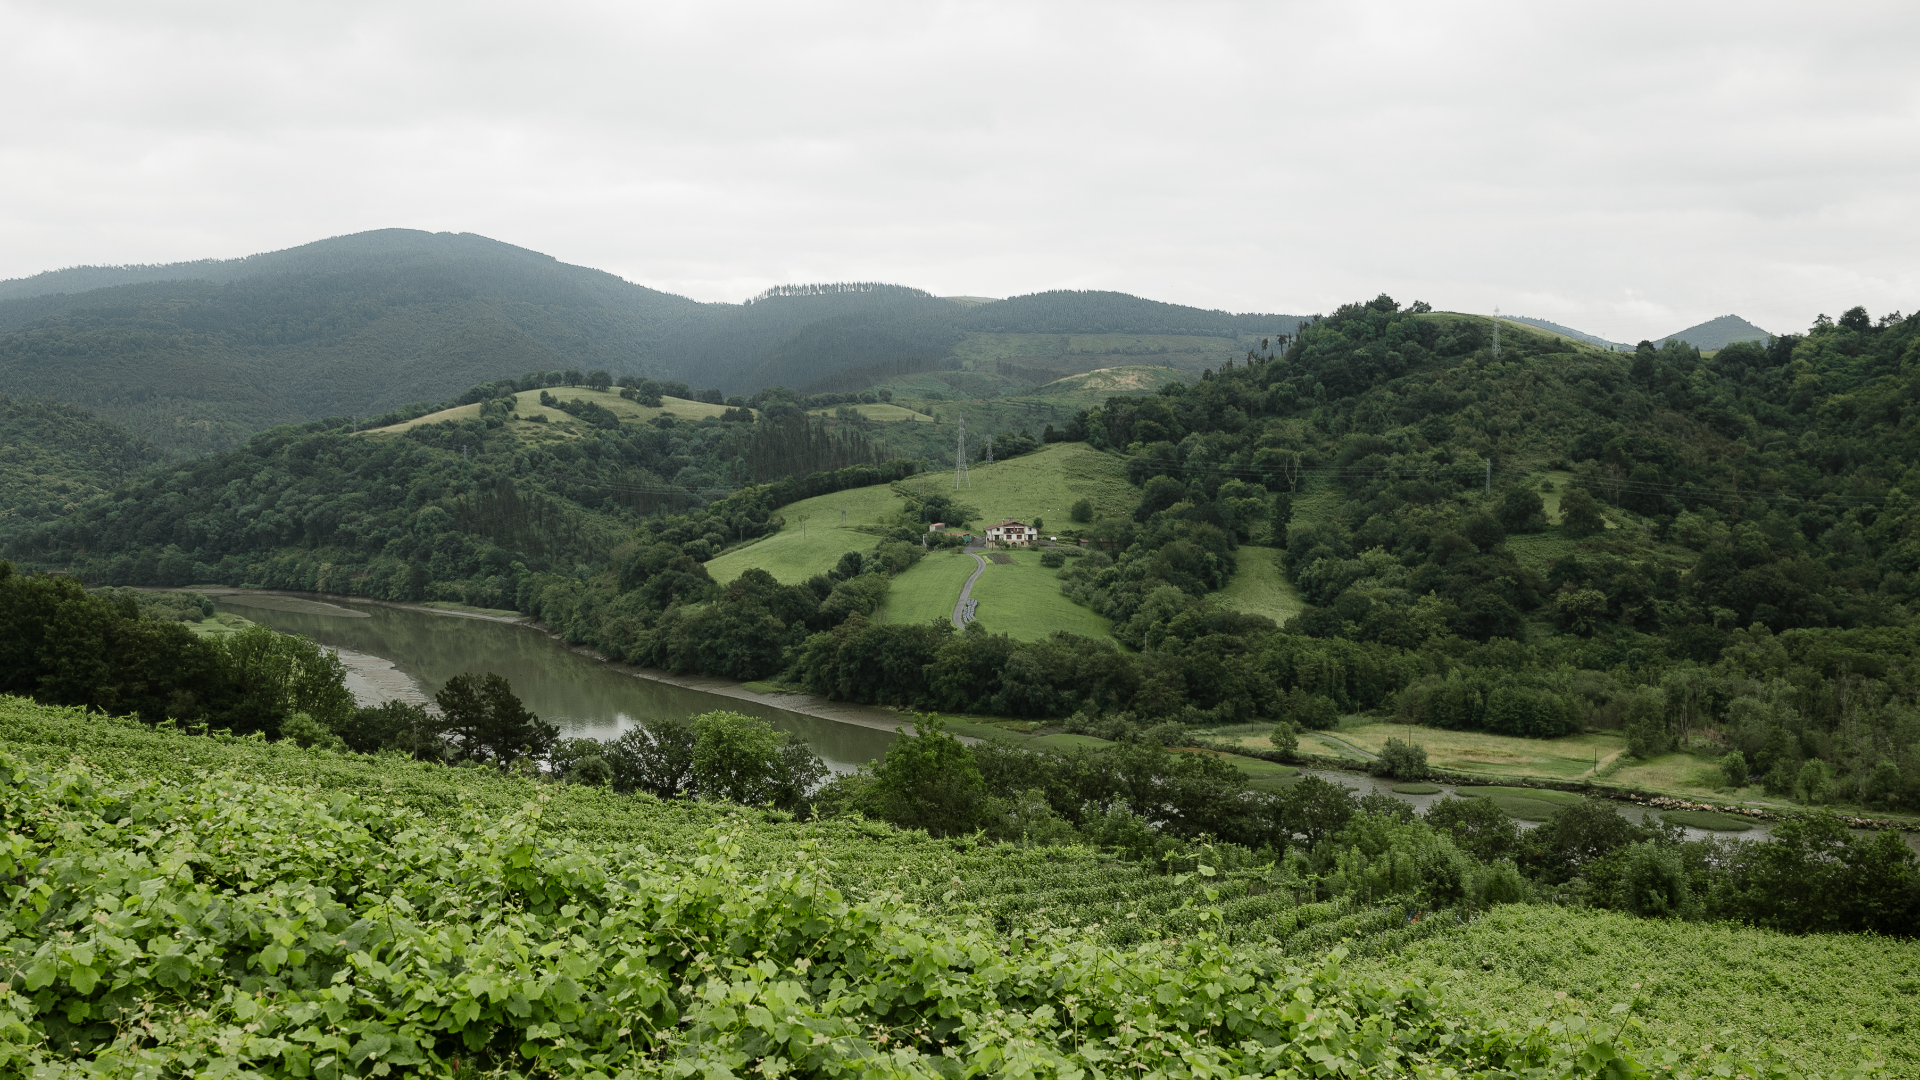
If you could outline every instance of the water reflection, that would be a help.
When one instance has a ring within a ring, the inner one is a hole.
[[[764,718],[778,728],[800,734],[835,772],[846,772],[881,755],[894,737],[892,733],[791,712],[760,704],[633,677],[577,652],[529,626],[340,599],[245,593],[214,596],[216,606],[281,631],[304,636],[322,645],[386,658],[429,697],[455,675],[471,671],[491,671],[506,677],[527,707],[570,737],[616,738],[640,718],[683,717],[720,708]]]

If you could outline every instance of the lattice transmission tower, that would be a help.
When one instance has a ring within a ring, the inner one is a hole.
[[[964,487],[970,489],[970,479],[968,473],[965,443],[964,416],[958,420],[958,444],[956,454],[956,466],[954,476],[954,487],[958,489]]]
[[[990,432],[986,437],[985,446],[985,464],[989,465],[993,464],[993,437]]]
[[[1497,305],[1494,310],[1493,319],[1492,354],[1492,358],[1497,361],[1500,357],[1500,313]]]

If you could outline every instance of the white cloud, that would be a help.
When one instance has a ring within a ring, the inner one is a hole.
[[[0,2],[0,278],[84,262],[150,262],[271,250],[327,235],[393,225],[478,232],[699,298],[738,299],[779,281],[881,278],[950,293],[1004,295],[1052,287],[1101,287],[1234,310],[1314,311],[1382,291],[1447,307],[1532,314],[1629,341],[1734,311],[1779,331],[1858,302],[1877,313],[1920,304],[1920,73],[1910,58],[1920,10],[1902,4],[648,4],[60,4]]]

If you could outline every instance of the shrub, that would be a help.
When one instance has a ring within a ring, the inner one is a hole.
[[[1066,560],[1066,553],[1059,550],[1049,550],[1042,553],[1039,560],[1042,566],[1048,568],[1058,568],[1063,566]]]
[[[1282,721],[1277,723],[1269,736],[1269,740],[1278,752],[1290,759],[1297,757],[1299,741],[1298,734],[1299,728],[1291,722]]]
[[[1395,738],[1389,738],[1370,770],[1375,774],[1402,780],[1418,780],[1426,778],[1430,773],[1425,746]]]
[[[1625,853],[1624,864],[1617,886],[1616,904],[1638,915],[1650,917],[1679,916],[1688,905],[1689,891],[1685,867],[1678,849],[1649,842],[1633,844]]]
[[[1521,836],[1518,825],[1489,798],[1447,798],[1427,809],[1425,820],[1432,826],[1450,834],[1457,846],[1484,862],[1493,862],[1514,857],[1520,852]]]
[[[1605,519],[1601,511],[1600,502],[1584,489],[1574,488],[1565,493],[1562,497],[1560,506],[1562,518],[1561,527],[1567,535],[1577,538],[1589,537],[1603,532],[1605,528]]]
[[[1727,786],[1733,788],[1745,787],[1749,779],[1749,771],[1746,759],[1740,751],[1736,750],[1725,755],[1720,762],[1720,767]]]

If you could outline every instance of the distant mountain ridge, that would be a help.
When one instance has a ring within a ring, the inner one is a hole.
[[[1704,351],[1715,351],[1735,342],[1748,341],[1767,342],[1776,336],[1735,315],[1729,314],[1697,325],[1660,339],[1654,344],[1663,344],[1668,341],[1679,341]]]
[[[1001,300],[941,297],[900,285],[857,283],[775,287],[747,304],[698,302],[475,234],[389,229],[349,235],[244,258],[143,266],[67,268],[0,283],[0,391],[87,407],[172,453],[200,453],[236,444],[265,426],[332,415],[374,416],[408,403],[441,401],[477,383],[534,370],[593,370],[671,379],[734,393],[844,381],[858,371],[926,370],[952,361],[955,346],[975,334],[1160,335],[1233,340],[1294,332],[1296,316],[1235,314],[1152,301],[1116,292],[1055,291]]]
[[[1604,348],[1615,349],[1627,347],[1620,343],[1610,341],[1604,338],[1543,319],[1519,316],[1503,316],[1501,318],[1543,329]]]

